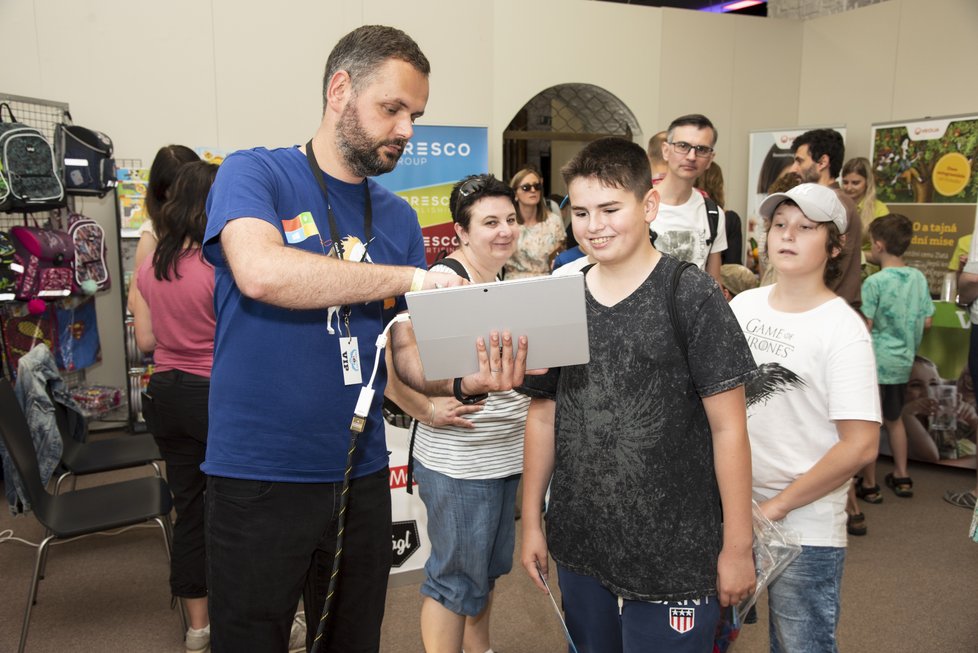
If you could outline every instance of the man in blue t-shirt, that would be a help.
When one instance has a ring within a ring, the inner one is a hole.
[[[203,471],[208,475],[206,521],[211,651],[286,651],[293,614],[301,592],[307,612],[318,617],[324,605],[337,538],[339,511],[355,409],[374,360],[378,335],[404,305],[404,292],[464,284],[456,275],[424,271],[425,257],[417,215],[406,203],[368,178],[393,170],[427,104],[429,63],[417,44],[399,29],[366,25],[343,37],[328,57],[323,86],[324,114],[315,135],[305,146],[235,152],[223,162],[208,200],[204,255],[215,268],[216,335],[209,407],[208,447]],[[391,517],[388,462],[381,408],[386,371],[382,366],[376,373],[377,384],[352,456],[341,568],[322,651],[378,651],[391,553]],[[478,394],[501,383],[487,370],[501,367],[495,349],[483,372],[463,379],[463,389]],[[310,647],[320,619],[310,616],[307,643]],[[438,390],[449,395],[452,387],[443,384]]]

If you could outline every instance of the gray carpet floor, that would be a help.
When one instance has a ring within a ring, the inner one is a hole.
[[[975,653],[978,649],[978,546],[965,537],[971,514],[941,501],[944,490],[974,488],[974,471],[911,464],[916,493],[914,499],[899,499],[886,489],[882,505],[863,505],[868,518],[869,535],[851,539],[843,585],[843,607],[839,636],[842,651],[899,651],[903,653]],[[162,536],[157,527],[140,527],[115,536],[94,536],[54,547],[32,617],[27,651],[41,653],[52,651],[178,653],[183,650],[179,616],[169,608],[168,571]],[[534,587],[516,562],[513,572],[499,581],[495,595],[492,630],[494,649],[499,653],[534,653],[566,651],[562,633],[548,598]],[[8,538],[0,544],[0,652],[16,651],[35,552],[31,546]],[[422,651],[418,620],[421,601],[416,581],[396,577],[389,590],[381,651],[388,653],[417,653]],[[768,650],[766,611],[762,597],[759,624],[746,626],[731,651],[757,653]],[[43,530],[32,516],[13,518],[5,509],[0,509],[0,531],[12,530],[12,536],[39,543]],[[128,471],[79,481],[79,486],[146,473]],[[885,458],[880,463],[879,478],[892,467]]]

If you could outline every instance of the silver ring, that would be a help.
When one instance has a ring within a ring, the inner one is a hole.
[[[490,369],[491,373],[496,374],[500,373],[501,371],[502,370],[494,369]]]

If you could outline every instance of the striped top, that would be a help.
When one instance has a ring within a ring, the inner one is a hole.
[[[465,416],[475,425],[474,429],[453,426],[433,427],[418,422],[413,455],[427,468],[456,479],[487,479],[502,478],[522,472],[523,454],[523,439],[529,398],[512,390],[499,393],[490,393],[481,411]],[[453,271],[446,267],[432,266],[433,271]]]
[[[491,393],[482,410],[468,415],[468,419],[475,425],[474,429],[453,426],[433,427],[419,423],[415,437],[414,456],[427,468],[457,479],[487,479],[502,478],[522,472],[523,454],[523,439],[528,406],[530,398],[511,390],[503,393]]]

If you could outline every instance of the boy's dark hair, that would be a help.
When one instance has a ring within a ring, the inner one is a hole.
[[[673,131],[677,128],[683,126],[694,126],[700,129],[712,129],[713,137],[711,145],[715,146],[718,139],[718,131],[711,121],[705,116],[701,114],[688,114],[679,117],[672,121],[667,130],[667,138],[668,142],[672,142]]]
[[[151,165],[145,200],[145,210],[150,219],[154,220],[158,219],[160,209],[167,199],[167,194],[180,168],[185,164],[200,160],[199,156],[191,148],[181,145],[166,145],[159,149]]]
[[[792,153],[796,152],[803,145],[807,145],[811,158],[817,162],[824,154],[829,156],[829,174],[832,180],[837,178],[845,159],[845,148],[843,139],[840,133],[832,129],[814,129],[797,136],[792,144]]]
[[[456,183],[449,196],[450,209],[453,222],[459,224],[464,230],[468,231],[471,218],[470,211],[472,206],[481,199],[487,197],[504,197],[508,198],[517,212],[515,192],[510,186],[497,179],[491,174],[469,175],[457,183]]]
[[[641,200],[652,187],[651,178],[651,167],[645,151],[640,145],[619,137],[608,137],[593,141],[577,153],[560,171],[565,183],[568,187],[571,181],[578,178],[595,178],[605,186],[624,189],[633,193]]]
[[[354,92],[358,91],[370,82],[378,69],[389,59],[396,59],[408,63],[425,76],[430,75],[430,63],[414,40],[401,30],[392,27],[377,25],[367,25],[358,28],[345,35],[334,47],[327,60],[323,81],[323,106],[325,112],[329,80],[340,70],[344,70],[349,74]]]
[[[823,281],[828,286],[842,276],[843,272],[841,262],[841,256],[845,241],[844,236],[833,222],[817,222],[818,228],[823,228],[827,231],[826,250],[828,257],[823,275]],[[765,254],[769,255],[768,249],[770,241],[769,233],[771,226],[771,219],[764,218],[765,234]],[[799,207],[792,199],[787,199],[775,206],[772,217],[780,206],[785,205]],[[837,253],[833,255],[833,250],[837,250]]]
[[[889,214],[875,219],[869,226],[870,236],[872,240],[882,241],[886,252],[893,256],[902,256],[911,243],[913,235],[913,225],[910,219],[900,214]]]
[[[199,247],[203,241],[207,220],[205,208],[207,198],[219,166],[205,161],[194,161],[181,167],[171,187],[169,198],[161,207],[159,217],[155,226],[158,242],[153,254],[152,262],[156,279],[162,281],[170,281],[170,271],[179,279],[178,265],[179,259],[200,252]]]

